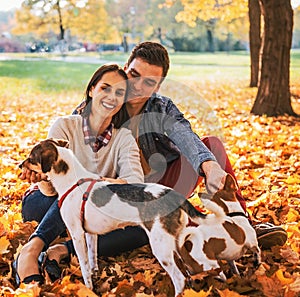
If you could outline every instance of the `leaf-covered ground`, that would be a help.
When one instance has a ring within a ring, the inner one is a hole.
[[[300,295],[300,233],[299,229],[300,213],[300,124],[299,119],[286,116],[275,118],[258,117],[249,114],[257,90],[244,87],[246,83],[222,84],[217,87],[214,82],[204,84],[191,86],[204,98],[208,99],[209,107],[205,113],[198,111],[203,102],[188,98],[183,102],[179,102],[186,115],[190,119],[195,130],[200,135],[214,133],[223,138],[244,195],[247,201],[248,209],[254,221],[269,222],[283,226],[288,233],[288,240],[285,246],[262,252],[262,265],[256,271],[249,258],[245,257],[237,262],[241,273],[240,277],[229,277],[226,283],[217,282],[209,272],[194,277],[194,289],[185,289],[184,296],[241,296],[295,297]],[[19,96],[3,95],[0,99],[1,108],[0,121],[0,176],[1,180],[0,189],[0,296],[108,296],[172,296],[173,288],[169,278],[152,255],[148,246],[114,257],[100,259],[101,274],[95,281],[95,293],[90,291],[83,285],[78,264],[74,258],[70,266],[62,266],[64,279],[53,284],[49,283],[40,287],[34,284],[15,288],[10,266],[12,261],[35,227],[36,223],[22,223],[20,212],[22,194],[29,185],[19,180],[17,165],[27,154],[34,144],[45,137],[47,129],[52,119],[56,116],[70,113],[80,100],[78,94],[56,96],[40,94],[31,95],[30,91]],[[300,114],[300,85],[293,84],[291,88],[295,110]],[[196,195],[191,199],[192,203],[200,203]],[[224,271],[228,270],[224,262]]]

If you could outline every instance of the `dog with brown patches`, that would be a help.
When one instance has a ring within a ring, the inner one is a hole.
[[[41,142],[34,147],[29,156],[20,166],[47,176],[58,193],[61,215],[71,235],[81,268],[84,281],[87,287],[92,288],[92,273],[97,272],[97,234],[104,234],[113,230],[127,226],[140,225],[147,233],[152,252],[169,275],[174,285],[176,296],[182,292],[185,286],[187,276],[181,266],[185,265],[183,260],[176,261],[177,255],[183,254],[182,250],[187,248],[178,246],[178,242],[183,242],[181,235],[185,234],[184,230],[191,224],[198,225],[205,219],[205,215],[197,211],[184,196],[167,187],[156,184],[111,184],[103,180],[96,175],[87,171],[79,162],[71,150],[65,147],[68,142],[48,139]],[[189,270],[189,274],[197,273],[202,270],[202,265],[195,262]]]
[[[173,283],[176,296],[182,292],[190,276],[199,273],[204,270],[219,269],[218,259],[234,260],[241,256],[247,246],[259,253],[256,237],[247,219],[243,216],[237,216],[231,217],[230,213],[236,213],[241,207],[234,197],[235,185],[231,176],[227,176],[224,189],[217,192],[205,205],[214,213],[206,215],[196,210],[184,196],[163,185],[147,183],[141,184],[112,184],[87,171],[80,163],[71,150],[66,147],[68,141],[48,139],[41,142],[34,147],[29,156],[20,166],[47,176],[58,193],[61,215],[71,235],[81,268],[84,281],[87,287],[92,288],[92,274],[98,271],[97,258],[97,234],[104,234],[119,228],[129,226],[140,225],[148,235],[151,248],[154,255],[169,275]]]
[[[199,231],[185,229],[184,233],[187,232],[181,245],[188,247],[190,258],[199,263],[204,263],[204,270],[208,270],[211,267],[218,268],[218,260],[227,260],[233,273],[240,274],[234,261],[242,257],[248,251],[253,252],[255,266],[260,265],[261,253],[258,245],[256,233],[254,229],[251,225],[239,202],[236,197],[237,186],[235,181],[231,175],[227,175],[224,187],[222,190],[217,191],[214,195],[202,194],[201,199],[205,208],[211,212],[206,217],[196,229]],[[222,273],[219,275],[223,278],[226,276]],[[200,248],[203,253],[198,253]],[[187,258],[186,263],[190,262]]]

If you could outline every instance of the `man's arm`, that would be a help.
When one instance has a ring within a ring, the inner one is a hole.
[[[174,103],[170,99],[167,110],[167,114],[173,117],[175,120],[172,124],[172,120],[168,120],[172,125],[167,124],[167,128],[169,125],[169,136],[170,138],[190,162],[193,166],[196,172],[200,175],[205,176],[205,182],[208,193],[214,193],[219,189],[223,188],[225,181],[226,173],[217,162],[215,156],[211,152],[201,140],[197,134],[192,130],[190,123],[179,110]]]
[[[206,183],[206,188],[209,194],[210,193],[214,193],[220,189],[222,189],[224,186],[227,173],[224,171],[216,161],[206,161],[201,164],[201,168],[205,175]]]

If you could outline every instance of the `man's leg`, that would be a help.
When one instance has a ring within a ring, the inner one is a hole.
[[[236,180],[236,178],[232,167],[230,162],[223,144],[219,138],[212,136],[209,136],[201,138],[202,141],[213,154],[217,160],[217,161],[223,170],[233,176],[238,186],[237,178]],[[240,188],[239,188],[236,194],[239,201],[241,205],[245,212],[246,212],[246,205],[245,200],[242,195]]]
[[[183,156],[169,165],[163,177],[157,182],[159,183],[173,188],[187,197],[192,193],[199,183],[199,177],[190,164]],[[263,249],[267,249],[275,245],[283,245],[287,239],[287,234],[285,230],[279,226],[268,223],[266,224],[258,224],[254,226],[256,231],[259,244]],[[219,138],[212,136],[202,137],[203,142],[214,155],[224,171],[232,175],[237,182],[237,180],[223,144]],[[237,192],[237,197],[243,209],[247,214],[245,200],[242,195],[240,188]]]
[[[130,226],[123,229],[118,229],[103,235],[98,235],[98,244],[97,255],[98,257],[103,256],[115,256],[121,254],[122,252],[126,252],[143,246],[149,243],[148,237],[145,231],[141,227],[137,226]],[[76,255],[76,252],[74,248],[73,242],[70,240],[64,244],[67,248],[69,255]],[[51,247],[52,253],[53,255],[53,247]]]
[[[183,155],[181,157],[177,159],[170,164],[168,166],[162,178],[154,182],[164,185],[173,189],[188,198],[193,192],[202,179]]]

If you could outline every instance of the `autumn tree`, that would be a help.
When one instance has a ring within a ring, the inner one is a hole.
[[[296,115],[291,106],[290,85],[290,52],[292,40],[293,24],[293,12],[290,1],[284,0],[259,0],[264,23],[264,27],[262,39],[262,50],[260,76],[258,90],[257,94],[251,113],[258,115],[276,116],[285,114],[292,115]]]
[[[192,24],[199,18],[206,20],[214,18],[229,23],[236,18],[241,18],[247,11],[250,17],[251,27],[250,37],[251,41],[251,64],[251,73],[257,77],[251,77],[251,85],[256,85],[258,82],[258,91],[251,113],[258,115],[276,116],[285,114],[296,115],[292,108],[289,87],[290,53],[292,39],[293,21],[293,11],[291,5],[290,0],[252,0],[238,0],[234,1],[222,0],[209,0],[205,1],[197,0],[181,0],[184,10],[178,13],[177,18],[186,22]],[[264,28],[260,46],[259,46],[260,40],[260,14],[260,10],[263,17]],[[173,0],[166,0],[167,4],[172,4]],[[259,58],[259,48],[261,51],[261,58]],[[249,13],[247,9],[249,4]],[[257,1],[259,1],[259,7]]]
[[[105,0],[87,0],[84,6],[80,7],[76,7],[73,14],[66,14],[67,22],[66,22],[71,29],[72,35],[76,35],[79,40],[94,43],[102,43],[107,41],[114,42],[120,42],[121,39],[115,27],[111,22],[111,18],[108,14],[105,7]]]
[[[66,25],[63,18],[65,11],[72,11],[75,7],[72,1],[50,0],[24,0],[21,8],[16,13],[16,17],[18,25],[14,30],[14,33],[29,32],[44,32],[52,28],[56,30],[52,27],[56,25],[59,30],[58,39],[63,41],[65,37]]]
[[[149,32],[151,27],[151,31],[150,39],[156,39],[165,46],[173,48],[176,51],[204,51],[209,47],[206,39],[205,38],[206,31],[205,30],[204,22],[197,21],[197,27],[192,27],[183,22],[177,22],[175,18],[178,13],[183,9],[183,7],[180,1],[174,2],[172,6],[166,6],[164,0],[152,0],[147,13],[146,18],[149,24]]]
[[[110,23],[114,25],[118,30],[120,35],[124,38],[129,42],[135,43],[143,40],[146,32],[148,24],[145,20],[148,9],[150,2],[149,0],[120,0],[118,1],[107,1],[105,6],[107,11],[110,16]]]
[[[16,13],[17,25],[14,30],[14,34],[24,34],[24,32],[33,32],[37,35],[41,36],[47,32],[53,31],[57,33],[58,40],[65,40],[67,31],[74,35],[75,34],[84,41],[99,43],[112,37],[115,33],[109,21],[108,16],[104,7],[106,1],[102,0],[87,0],[83,1],[77,0],[24,0],[21,8]]]
[[[205,23],[206,28],[207,32],[207,38],[209,45],[208,50],[214,53],[213,37],[215,28],[217,24],[221,24],[225,27],[229,28],[234,26],[235,20],[245,16],[247,12],[247,0],[237,0],[233,1],[223,0],[209,0],[205,1],[197,0],[180,0],[183,6],[183,10],[179,12],[176,16],[176,21],[183,21],[189,24],[190,26],[195,27],[198,19]],[[175,1],[170,0],[166,0],[166,5],[171,5]]]

